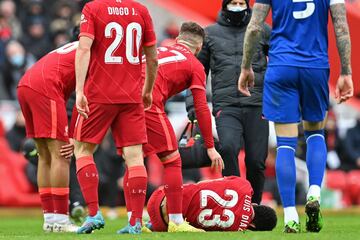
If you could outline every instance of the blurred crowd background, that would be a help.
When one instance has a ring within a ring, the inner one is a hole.
[[[60,0],[56,1],[34,0],[0,0],[0,154],[0,180],[3,184],[0,190],[0,206],[32,206],[40,203],[36,194],[36,166],[30,161],[25,160],[22,153],[24,149],[25,134],[24,119],[17,103],[16,87],[24,72],[43,56],[50,51],[65,44],[71,40],[73,27],[78,24],[82,7],[88,1],[76,0]],[[334,104],[330,110],[326,127],[326,137],[328,149],[328,155],[327,172],[323,197],[323,206],[340,208],[360,204],[360,120],[359,109],[348,106],[339,106]],[[111,138],[107,137],[97,151],[95,158],[98,166],[100,178],[100,198],[102,205],[113,207],[124,204],[121,193],[122,187],[123,161],[117,156]],[[272,205],[281,204],[277,191],[274,165],[276,151],[275,147],[274,132],[270,137],[269,151],[266,174],[267,178],[263,198],[264,202]],[[181,132],[187,123],[183,93],[175,96],[167,106],[170,118],[177,132]],[[298,186],[297,191],[298,200],[305,198],[307,183],[307,176],[305,159],[306,145],[303,137],[300,136],[297,153]],[[180,20],[169,18],[160,24],[161,28],[157,27],[158,46],[164,46],[173,44],[178,33]],[[149,192],[161,183],[161,167],[155,158],[149,158],[147,162],[150,177]],[[184,180],[196,182],[200,180],[220,177],[207,169],[184,170]],[[150,12],[154,15],[154,25],[161,19],[159,12],[150,8]],[[239,153],[239,161],[242,162],[243,153]],[[209,102],[211,97],[209,93]]]

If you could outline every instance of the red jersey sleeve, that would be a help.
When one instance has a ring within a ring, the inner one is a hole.
[[[190,89],[195,89],[193,88],[201,89],[205,91],[206,91],[206,75],[203,67],[200,62],[196,62],[199,60],[196,60],[196,61],[193,68],[191,80],[191,84],[189,88]]]
[[[152,46],[156,44],[156,37],[153,25],[153,22],[151,17],[147,9],[147,8],[144,7],[142,13],[145,25],[144,33],[143,44],[145,46]]]
[[[95,37],[95,33],[94,20],[91,8],[89,4],[86,4],[83,9],[81,16],[80,23],[80,31],[79,38],[82,36],[86,36],[92,39],[96,38]]]
[[[193,87],[191,91],[192,91],[194,102],[195,113],[198,121],[200,130],[203,137],[206,148],[212,148],[214,147],[214,143],[213,139],[212,130],[211,116],[210,111],[208,107],[206,97],[206,93],[204,90],[197,88]]]

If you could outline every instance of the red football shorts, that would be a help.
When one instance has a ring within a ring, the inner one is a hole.
[[[25,120],[26,133],[28,138],[47,138],[60,140],[68,143],[69,138],[68,131],[68,121],[65,103],[64,101],[51,99],[39,93],[28,87],[19,87],[17,90],[18,98],[22,112],[24,116]]]
[[[160,108],[153,105],[151,109],[145,112],[146,126],[147,133],[148,139],[148,143],[144,145],[143,149],[145,156],[153,154],[160,153],[166,151],[173,151],[178,149],[177,141],[175,133],[171,124],[165,112]]]
[[[145,123],[144,110],[143,104],[112,104],[90,103],[89,106],[90,112],[87,120],[78,114],[77,115],[74,132],[74,137],[77,141],[97,144],[101,143],[108,129],[111,128],[112,134],[117,148],[142,144],[147,142]]]

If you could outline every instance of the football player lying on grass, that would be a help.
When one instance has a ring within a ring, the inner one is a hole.
[[[276,211],[268,206],[251,204],[253,190],[249,182],[243,178],[232,176],[219,179],[207,181],[203,181],[196,184],[189,184],[183,185],[183,207],[182,209],[183,215],[192,226],[203,229],[206,231],[242,231],[246,230],[263,231],[270,231],[275,228],[277,221]],[[148,201],[147,209],[151,220],[145,225],[153,231],[167,231],[168,218],[167,209],[167,202],[163,187],[159,187],[152,195]]]

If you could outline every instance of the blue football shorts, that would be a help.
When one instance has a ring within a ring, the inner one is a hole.
[[[311,122],[319,122],[324,120],[329,107],[329,89],[328,85],[329,75],[329,69],[303,68],[288,66],[269,66],[266,72],[264,84],[263,105],[263,114],[266,119],[278,123],[297,123],[303,120]]]

